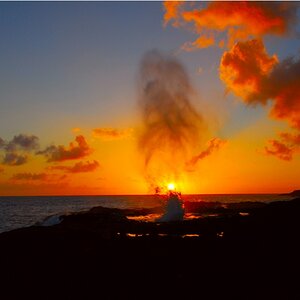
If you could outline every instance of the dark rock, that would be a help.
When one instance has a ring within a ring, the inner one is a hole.
[[[295,190],[290,193],[287,195],[293,196],[300,197],[300,190]]]
[[[294,275],[300,268],[299,257],[300,199],[295,200],[276,202],[264,205],[248,203],[247,209],[251,211],[250,216],[240,216],[237,212],[241,210],[240,204],[235,204],[228,208],[221,207],[218,203],[209,204],[203,203],[195,205],[188,202],[187,209],[202,211],[218,211],[222,212],[219,216],[176,222],[157,223],[133,221],[125,217],[130,215],[147,214],[149,210],[125,210],[97,207],[85,212],[64,216],[62,223],[49,227],[34,226],[0,234],[1,294],[7,289],[12,299],[26,298],[36,293],[39,297],[45,294],[58,298],[109,299],[145,299],[149,298],[184,299],[200,298],[209,299],[229,298],[250,299],[299,299],[298,277]],[[187,234],[197,234],[196,238],[182,238]],[[15,293],[21,293],[18,297],[13,297]]]

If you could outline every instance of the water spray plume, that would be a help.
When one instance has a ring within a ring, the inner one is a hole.
[[[166,213],[157,221],[178,221],[183,219],[184,213],[183,203],[180,193],[176,191],[174,181],[181,182],[182,175],[185,170],[186,161],[192,157],[199,144],[200,132],[204,131],[202,118],[193,106],[192,101],[196,94],[191,84],[188,76],[184,68],[177,59],[172,56],[165,56],[156,51],[151,51],[145,55],[141,62],[139,82],[140,104],[142,116],[143,127],[139,139],[139,147],[144,158],[144,171],[150,187],[154,189],[157,194],[166,193],[168,198],[166,205]]]
[[[139,84],[139,101],[143,126],[139,136],[138,145],[144,159],[144,172],[150,187],[154,190],[163,190],[161,183],[171,179],[179,181],[182,174],[185,170],[185,162],[192,156],[199,143],[199,134],[202,130],[203,126],[202,118],[192,105],[192,100],[196,95],[188,76],[184,68],[178,60],[171,56],[165,56],[156,51],[151,51],[144,56],[140,65]]]

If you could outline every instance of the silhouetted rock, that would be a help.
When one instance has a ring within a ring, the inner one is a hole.
[[[300,197],[300,190],[295,190],[290,193],[287,195],[298,197]]]
[[[193,298],[216,299],[238,298],[243,299],[299,299],[298,277],[294,275],[299,269],[300,240],[298,231],[300,227],[300,198],[290,201],[275,202],[268,204],[231,204],[223,207],[220,203],[212,203],[186,204],[189,210],[221,212],[215,217],[205,217],[198,219],[160,223],[138,221],[127,219],[129,215],[148,214],[149,210],[126,210],[95,207],[89,211],[62,216],[62,222],[51,227],[34,226],[0,234],[1,293],[4,295],[5,288],[9,290],[11,298],[23,299],[35,293],[39,296],[52,293],[55,298],[73,297],[85,299],[95,298],[106,299],[163,299],[189,299]],[[242,209],[250,211],[250,215],[239,215]],[[19,297],[13,297],[15,293],[20,293]]]

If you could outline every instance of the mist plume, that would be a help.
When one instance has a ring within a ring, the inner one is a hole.
[[[191,101],[195,94],[190,82],[189,78],[183,66],[173,57],[163,55],[156,51],[151,51],[144,56],[140,65],[139,84],[139,102],[142,114],[143,127],[139,137],[139,148],[143,154],[145,167],[148,181],[155,186],[163,180],[162,176],[168,177],[167,180],[175,180],[184,169],[185,162],[191,155],[199,143],[201,129],[203,129],[203,124],[202,117],[193,106]]]

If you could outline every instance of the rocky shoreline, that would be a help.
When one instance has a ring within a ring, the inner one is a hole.
[[[246,299],[300,299],[300,294],[294,272],[299,270],[300,220],[300,198],[289,201],[280,201],[269,203],[237,203],[225,205],[205,202],[200,203],[186,202],[185,207],[187,213],[201,214],[207,216],[184,221],[159,223],[138,221],[126,217],[145,215],[151,213],[161,213],[161,208],[152,209],[126,210],[97,207],[85,212],[62,216],[60,223],[53,226],[34,226],[15,230],[0,234],[1,270],[3,287],[8,288],[11,295],[21,292],[29,295],[43,291],[77,296],[83,293],[82,299],[93,299],[93,295],[98,295],[98,299],[120,299],[177,298],[190,299],[202,295],[204,300],[228,296]]]

